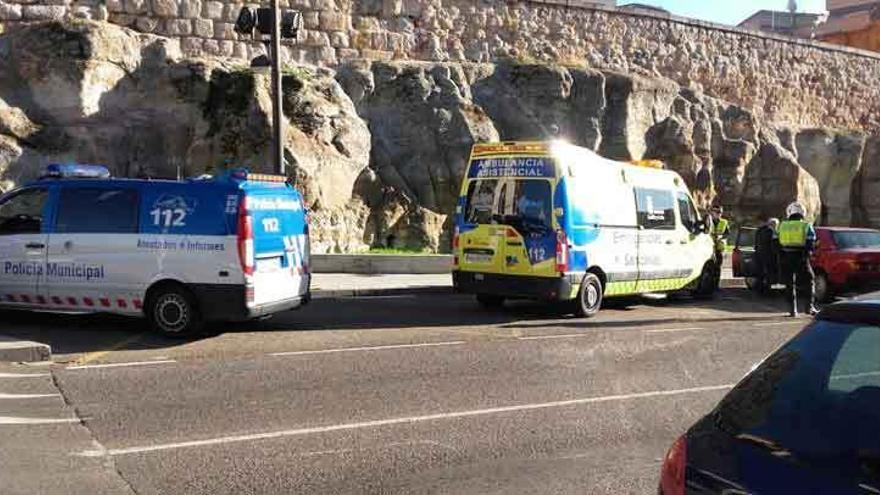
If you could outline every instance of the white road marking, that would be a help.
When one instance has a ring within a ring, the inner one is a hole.
[[[646,333],[652,334],[673,333],[677,332],[694,331],[700,331],[705,330],[705,328],[699,327],[687,327],[685,328],[675,328],[653,329],[647,330]]]
[[[569,334],[541,335],[537,336],[521,336],[516,338],[519,340],[527,341],[530,340],[560,339],[569,338],[574,338],[590,336],[595,334],[588,332],[581,332],[583,333]]]
[[[0,393],[0,400],[30,399],[45,398],[59,398],[62,396],[59,394],[14,394]]]
[[[130,362],[118,363],[99,364],[79,365],[69,366],[64,369],[69,370],[98,369],[105,368],[113,368],[120,367],[139,366],[156,365],[161,364],[176,363],[176,360],[155,360],[153,361]]]
[[[78,423],[81,421],[77,418],[39,418],[17,417],[0,416],[0,425],[36,425],[49,424],[72,423]]]
[[[466,343],[466,341],[449,341],[447,342],[421,343],[417,344],[406,344],[379,346],[354,347],[331,349],[303,351],[297,351],[270,353],[271,356],[291,356],[306,355],[349,352],[372,351],[413,348],[460,345]]]
[[[795,320],[789,321],[776,322],[760,323],[754,323],[756,324],[753,326],[760,327],[784,326],[789,325],[803,325],[805,321]]]
[[[521,336],[516,338],[519,340],[527,341],[532,340],[537,340],[560,339],[586,337],[596,334],[586,331],[581,333],[565,334],[538,335],[536,336]],[[651,329],[646,329],[646,333],[667,333],[683,331],[690,331],[705,330],[705,328],[699,327],[688,327],[686,328],[673,328]]]
[[[74,454],[87,457],[114,456],[149,453],[186,448],[201,447],[280,438],[377,427],[481,416],[496,414],[538,410],[579,405],[648,398],[672,396],[726,390],[731,388],[734,384],[725,384],[670,390],[663,390],[555,401],[451,412],[350,423],[231,436],[172,443],[148,445],[113,449],[99,449],[82,451]]]
[[[22,378],[43,377],[48,377],[51,375],[48,373],[0,373],[0,378]]]

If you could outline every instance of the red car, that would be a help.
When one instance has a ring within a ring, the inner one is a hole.
[[[880,230],[837,227],[816,227],[818,244],[812,260],[816,276],[816,292],[818,300],[827,300],[840,293],[855,291],[864,291],[880,287]]]

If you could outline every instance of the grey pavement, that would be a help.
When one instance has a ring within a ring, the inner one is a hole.
[[[489,313],[466,296],[417,294],[316,300],[306,308],[265,321],[214,328],[215,334],[190,341],[173,341],[149,334],[128,320],[105,317],[70,317],[60,321],[41,315],[21,315],[13,326],[52,343],[56,362],[51,368],[60,392],[92,437],[60,437],[53,447],[75,461],[103,467],[122,487],[140,494],[337,493],[655,493],[660,460],[673,440],[717,402],[729,385],[809,321],[784,319],[779,300],[758,300],[745,290],[723,290],[717,301],[638,298],[615,301],[594,320],[577,320],[545,305],[522,302]],[[0,462],[0,479],[50,477],[37,465],[22,465],[14,473]],[[37,402],[16,401],[14,414],[64,415],[64,411],[39,412]],[[41,430],[10,428],[21,442],[40,442]],[[77,493],[47,486],[41,493]]]
[[[0,363],[0,491],[5,495],[60,494],[86,493],[91,494],[132,494],[132,490],[116,470],[112,459],[70,456],[70,448],[90,449],[95,446],[91,432],[83,425],[74,408],[67,403],[54,382],[48,366],[18,366]]]

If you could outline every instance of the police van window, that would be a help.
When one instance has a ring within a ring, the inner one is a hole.
[[[690,229],[698,222],[696,210],[690,197],[686,193],[680,192],[678,194],[678,205],[683,227]]]
[[[44,188],[33,188],[24,190],[8,198],[0,204],[0,235],[40,233],[42,229],[43,211],[49,192]]]
[[[137,233],[138,217],[138,195],[135,190],[127,189],[85,188],[63,188],[60,194],[59,205],[55,231],[61,233]]]
[[[672,193],[669,191],[650,189],[636,189],[639,226],[648,229],[675,229],[675,201]]]

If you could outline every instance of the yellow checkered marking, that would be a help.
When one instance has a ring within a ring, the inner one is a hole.
[[[660,279],[656,280],[649,280],[637,282],[633,281],[619,282],[614,282],[607,284],[605,291],[605,297],[631,295],[639,293],[660,292],[664,292],[680,290],[686,287],[698,277],[690,277],[688,278]]]

